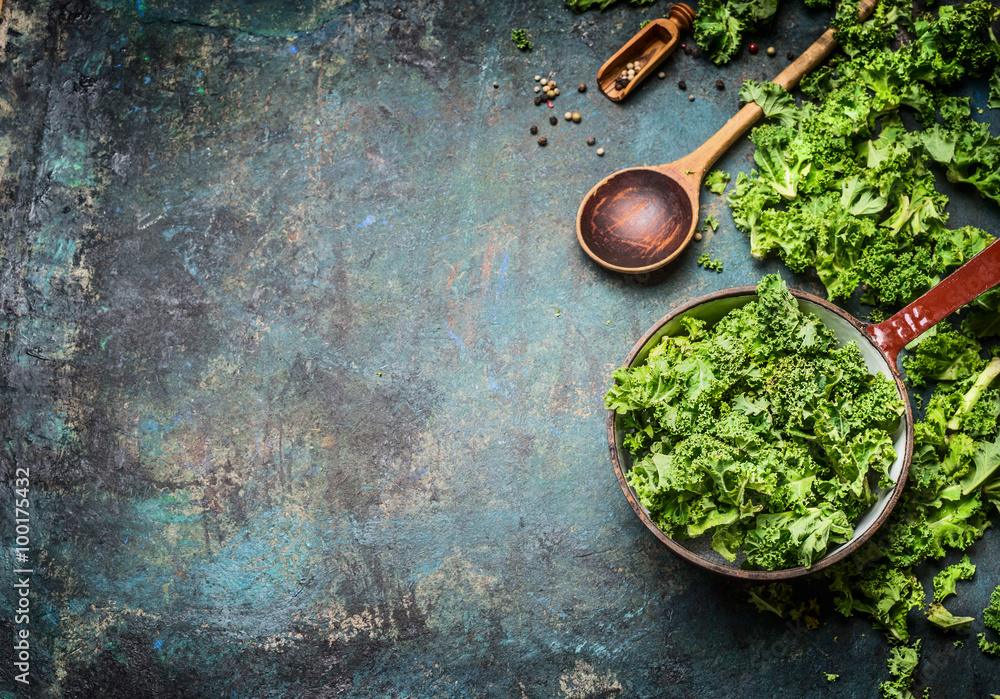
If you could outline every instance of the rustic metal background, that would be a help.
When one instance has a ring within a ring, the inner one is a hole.
[[[770,78],[820,33],[829,16],[785,1],[774,29],[756,38],[763,50],[721,69],[680,53],[623,105],[611,104],[591,84],[598,68],[645,19],[665,13],[666,3],[574,16],[560,2],[357,1],[5,0],[0,27],[0,280],[2,457],[8,484],[15,465],[31,467],[33,503],[32,694],[74,697],[741,697],[871,697],[886,673],[887,643],[866,619],[823,614],[815,631],[752,610],[742,589],[684,564],[647,532],[622,496],[607,456],[602,398],[611,373],[644,330],[676,304],[780,270],[793,285],[819,293],[813,277],[789,275],[777,261],[753,262],[720,197],[704,191],[701,215],[717,215],[721,227],[653,278],[629,278],[597,268],[578,248],[572,224],[581,198],[600,178],[623,166],[668,162],[690,152],[735,113],[739,80]],[[999,690],[997,662],[979,654],[970,631],[961,650],[914,613],[911,627],[925,641],[920,680],[942,697],[980,697]],[[955,613],[978,614],[1000,580],[998,532],[990,530],[971,552],[980,570],[950,606]],[[999,231],[997,207],[964,190],[954,192],[951,221]],[[562,91],[553,110],[532,105],[533,75],[552,72]],[[718,164],[729,172],[750,169],[752,151],[745,140]],[[512,27],[527,27],[535,49],[522,54],[509,40]],[[13,692],[9,642],[0,644],[0,679]],[[703,250],[726,263],[721,275],[694,265]],[[10,542],[12,493],[4,487],[2,534]],[[985,109],[985,82],[964,88]],[[527,129],[534,123],[550,144],[540,149]],[[601,159],[584,142],[592,134],[608,153]],[[1,579],[9,605],[12,579],[6,563]],[[579,125],[560,119],[566,109],[583,114]],[[10,614],[3,615],[0,638],[11,638]]]

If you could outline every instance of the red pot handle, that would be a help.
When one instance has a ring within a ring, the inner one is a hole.
[[[883,322],[865,327],[865,332],[873,338],[875,343],[889,359],[891,366],[895,367],[898,352],[908,343],[959,308],[1000,283],[1000,240],[996,240],[986,248],[926,293]]]

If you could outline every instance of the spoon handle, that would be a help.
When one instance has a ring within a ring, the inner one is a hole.
[[[922,296],[883,322],[866,327],[865,331],[895,366],[898,353],[904,346],[959,308],[1000,283],[1000,240],[996,240],[986,248]]]
[[[715,134],[691,154],[676,162],[681,170],[691,171],[691,177],[699,182],[720,156],[724,153],[756,123],[764,113],[756,103],[748,103]],[[792,63],[772,81],[788,90],[796,86],[803,76],[812,71],[832,53],[837,44],[834,31],[831,27],[823,34]],[[879,0],[863,0],[859,6],[858,22],[863,22],[872,14]]]

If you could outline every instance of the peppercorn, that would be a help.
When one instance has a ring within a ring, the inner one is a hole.
[[[587,88],[585,83],[581,83],[578,87],[578,91],[581,93],[585,93]]]
[[[542,96],[537,96],[534,98],[534,102],[535,106],[540,106],[544,100]]]
[[[554,96],[558,96],[560,94],[560,90],[557,88],[553,90],[554,94]]]
[[[536,125],[532,125],[529,130],[532,135],[534,135],[538,133],[538,128]]]
[[[551,125],[557,125],[558,121],[557,117],[553,116],[550,116],[549,121]]]
[[[546,93],[547,97],[550,99],[554,98],[556,95],[555,91],[551,90],[547,90]]]
[[[534,91],[536,94],[540,92],[541,90],[542,89],[538,86],[534,86]]]
[[[682,80],[678,82],[678,88],[681,90],[686,90],[686,82]]]
[[[685,45],[683,48],[685,54],[689,56],[692,55],[693,52],[691,48]]]
[[[598,150],[596,152],[598,156],[603,156],[605,152],[603,148],[598,148]]]
[[[629,79],[627,78],[620,77],[615,79],[615,88],[618,90],[623,90],[629,83]]]
[[[543,136],[538,138],[538,145],[543,147],[547,145],[547,138]]]
[[[499,86],[497,82],[494,82],[493,85],[494,89],[498,89]]]
[[[690,102],[691,102],[695,101],[695,97],[692,95],[691,94],[688,98]]]
[[[746,104],[747,103],[742,100],[739,100],[738,103],[738,109],[742,109]]]
[[[724,90],[725,86],[724,82],[720,79],[716,81],[715,86],[717,90]]]
[[[795,59],[795,54],[790,51],[786,53],[786,59],[790,61]]]
[[[776,55],[776,49],[772,46],[771,46],[767,48],[766,52],[768,56],[772,57]]]
[[[701,232],[696,232],[694,236],[694,240],[698,242],[702,241],[703,236]]]
[[[580,123],[582,119],[581,115],[579,113],[575,112],[571,114],[571,117],[572,121],[576,123]]]
[[[696,47],[696,48],[692,49],[691,55],[695,58],[700,58],[701,54],[701,50]]]
[[[658,79],[664,79],[666,76],[665,72],[662,71],[657,74]]]
[[[568,121],[572,120],[573,115],[572,114],[571,112],[567,112],[564,114],[564,118]]]
[[[534,75],[534,81],[539,82],[540,82],[542,78],[541,77],[540,75],[536,75],[535,77]]]
[[[758,50],[758,47],[756,43],[750,43],[748,47],[748,51],[752,54],[756,54]]]
[[[593,137],[589,137],[587,140],[587,146],[591,146],[595,145],[596,141],[597,140]]]

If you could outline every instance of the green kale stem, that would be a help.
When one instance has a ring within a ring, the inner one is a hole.
[[[947,424],[949,430],[956,431],[960,429],[963,417],[971,411],[992,382],[1000,373],[1000,357],[994,357],[979,376],[974,384],[964,396],[957,411]]]

